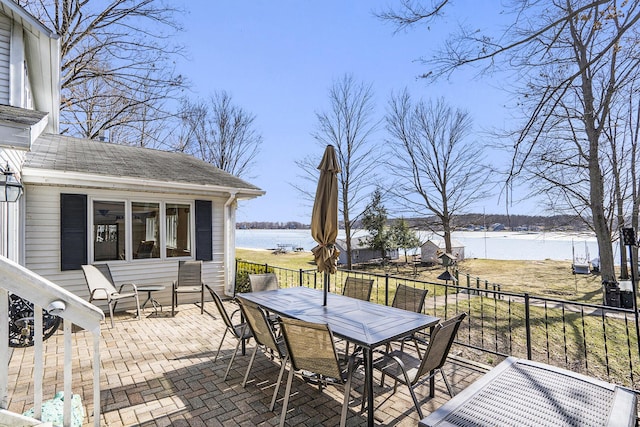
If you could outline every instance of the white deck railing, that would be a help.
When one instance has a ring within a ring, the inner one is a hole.
[[[103,311],[48,280],[3,256],[0,256],[0,326],[0,409],[5,414],[8,406],[8,370],[10,350],[8,346],[9,332],[8,314],[9,310],[8,297],[9,293],[18,295],[34,304],[34,373],[33,380],[35,418],[40,419],[43,399],[43,376],[44,372],[43,357],[42,317],[43,309],[49,307],[51,303],[58,302],[57,306],[64,309],[57,315],[63,319],[64,341],[64,372],[63,376],[64,386],[64,427],[71,426],[72,378],[72,324],[77,325],[93,334],[93,386],[94,426],[98,427],[100,423],[100,324],[104,317]]]

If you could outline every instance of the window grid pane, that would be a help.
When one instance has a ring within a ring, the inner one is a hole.
[[[166,257],[178,257],[191,256],[191,227],[190,206],[183,204],[177,204],[167,203],[165,213],[166,225],[165,229],[166,237]]]
[[[110,261],[114,260],[125,259],[125,202],[93,201],[94,255],[94,261]]]
[[[132,229],[133,259],[154,258],[160,258],[159,243],[158,239],[160,235],[158,218],[160,214],[159,203],[132,202]]]

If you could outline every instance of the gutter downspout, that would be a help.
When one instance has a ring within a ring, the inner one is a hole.
[[[232,246],[232,237],[235,242],[235,225],[231,227],[232,218],[231,209],[233,209],[236,198],[236,192],[229,192],[230,195],[224,206],[224,272],[225,294],[232,296],[236,293],[233,284],[235,281],[235,244]]]

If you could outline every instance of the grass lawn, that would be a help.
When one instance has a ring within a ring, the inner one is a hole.
[[[527,293],[538,296],[599,304],[603,301],[601,280],[599,275],[574,275],[571,271],[571,262],[550,260],[538,261],[523,261],[480,259],[468,259],[458,263],[461,285],[479,286],[483,288],[487,285],[492,290],[494,285],[499,285],[501,291],[520,293]],[[301,269],[306,270],[315,268],[312,254],[308,251],[275,254],[268,250],[236,249],[237,257],[244,260],[296,270]],[[404,257],[386,266],[370,265],[358,268],[370,272],[404,276],[432,282],[443,282],[436,278],[445,270],[440,266],[418,266],[416,271],[411,264],[404,263]]]

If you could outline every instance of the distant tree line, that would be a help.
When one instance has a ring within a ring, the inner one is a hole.
[[[491,214],[483,214],[473,213],[471,214],[460,214],[453,218],[452,227],[455,230],[467,229],[474,226],[491,228],[495,224],[501,224],[507,229],[526,228],[533,230],[537,229],[541,230],[590,231],[589,227],[585,224],[584,219],[575,216],[567,215],[541,216],[517,215]],[[405,218],[405,220],[412,229],[429,229],[434,227],[438,222],[436,218],[432,217],[427,217],[423,218]]]
[[[236,222],[236,229],[309,229],[311,225],[293,221],[285,222],[275,222],[255,221],[250,222]]]
[[[588,231],[589,229],[585,224],[583,219],[568,215],[542,216],[516,215],[490,214],[473,213],[457,215],[454,220],[453,228],[457,230],[467,229],[472,226],[483,227],[490,227],[495,224],[502,224],[508,229],[522,228],[550,230],[557,230]],[[295,221],[281,222],[254,221],[252,222],[238,222],[236,229],[309,229],[310,225]],[[433,217],[426,217],[422,218],[402,218],[411,229],[430,229],[437,223],[437,219]],[[355,229],[362,229],[366,228],[360,220],[354,223]],[[391,218],[387,220],[390,226],[401,220]]]

